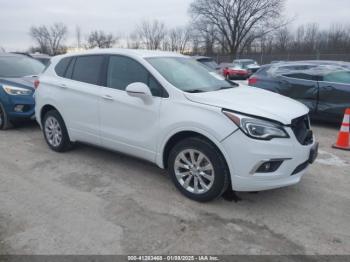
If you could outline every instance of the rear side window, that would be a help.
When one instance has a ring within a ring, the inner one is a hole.
[[[107,82],[107,86],[114,89],[122,90],[124,91],[129,84],[137,82],[141,82],[147,85],[151,90],[153,96],[162,96],[162,88],[158,82],[141,64],[134,60],[130,58],[121,56],[111,56],[109,60],[108,69]]]
[[[104,56],[100,55],[95,55],[93,56],[85,56],[77,57],[75,63],[72,78],[74,80],[91,84],[98,85],[100,84],[100,77],[104,59]]]
[[[290,74],[285,74],[283,75],[287,77],[294,78],[304,80],[316,80],[315,77],[315,76],[304,73],[294,73]]]
[[[324,76],[323,81],[327,82],[340,83],[346,84],[350,84],[350,72],[348,71],[342,71],[338,72],[334,72]]]
[[[55,70],[56,74],[61,77],[65,77],[65,75],[68,65],[69,67],[70,62],[72,59],[72,57],[65,57],[67,58],[64,58],[56,65]]]

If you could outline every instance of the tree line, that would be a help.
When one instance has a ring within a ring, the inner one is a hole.
[[[350,52],[350,27],[342,25],[333,25],[327,30],[321,30],[317,24],[300,25],[296,30],[292,30],[290,26],[291,21],[284,17],[285,0],[193,0],[189,8],[190,23],[184,27],[168,28],[163,21],[155,20],[146,20],[139,23],[132,32],[125,37],[121,37],[101,30],[94,30],[83,38],[81,28],[77,27],[75,32],[77,48],[96,48],[124,47],[137,49],[142,48],[154,50],[162,50],[201,55],[226,54],[235,57],[243,54],[256,53],[270,54],[292,52],[307,53],[328,50],[343,52]],[[67,48],[65,43],[68,33],[67,26],[61,23],[56,23],[51,26],[32,26],[29,33],[36,45],[32,50],[54,55],[66,52]]]

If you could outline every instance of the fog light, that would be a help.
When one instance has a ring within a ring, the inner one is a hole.
[[[277,171],[280,166],[282,165],[283,161],[279,160],[277,161],[270,161],[262,163],[256,171],[256,173],[271,173]]]
[[[25,105],[17,105],[14,107],[14,111],[17,112],[23,112],[24,106]]]

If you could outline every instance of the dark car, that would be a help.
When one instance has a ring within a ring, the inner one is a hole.
[[[36,78],[35,76],[42,72],[44,68],[44,65],[36,60],[23,55],[11,54],[3,53],[5,54],[0,54],[0,131],[9,128],[14,121],[25,119],[29,119],[34,117],[34,108],[35,104],[33,96],[35,90],[34,85]]]
[[[193,58],[196,60],[207,67],[208,68],[213,71],[220,72],[221,67],[220,66],[215,60],[209,57],[199,56],[197,56]]]
[[[15,54],[19,54],[27,56],[36,60],[40,62],[46,66],[48,66],[50,62],[51,57],[49,55],[38,53],[30,54],[32,53],[18,52],[12,52]]]
[[[278,93],[297,100],[309,107],[313,119],[319,119],[331,122],[341,122],[346,108],[350,108],[350,63],[330,61],[305,61],[301,62],[291,62],[274,64],[262,66],[260,70],[249,79],[249,85]]]

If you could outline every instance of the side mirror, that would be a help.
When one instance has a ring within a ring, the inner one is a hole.
[[[146,84],[139,82],[134,82],[136,83],[129,84],[126,88],[126,90],[127,94],[133,97],[137,97],[141,98],[148,97],[152,97],[152,94],[149,88]]]

